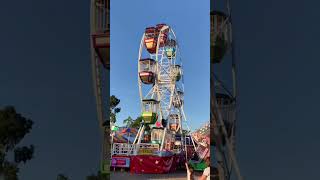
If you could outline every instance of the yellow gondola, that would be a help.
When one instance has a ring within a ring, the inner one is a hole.
[[[142,117],[144,121],[144,123],[149,124],[153,124],[157,121],[158,115],[157,116],[159,101],[157,101],[153,99],[143,99],[142,102],[144,106],[144,111],[142,113]]]

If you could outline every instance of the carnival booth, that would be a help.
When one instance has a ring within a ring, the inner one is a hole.
[[[134,149],[132,144],[136,136],[138,130],[135,128],[117,127],[115,126],[111,128],[112,132],[111,138],[112,146],[111,169],[112,167],[115,171],[115,168],[130,168],[131,156],[133,153]]]

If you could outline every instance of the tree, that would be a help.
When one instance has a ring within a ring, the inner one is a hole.
[[[69,180],[69,179],[66,175],[62,174],[58,174],[57,179],[58,180]]]
[[[91,175],[86,177],[86,180],[110,180],[110,175],[108,174],[102,174],[100,171],[96,174],[98,175],[93,174]]]
[[[120,112],[121,110],[121,108],[116,106],[120,105],[119,104],[120,102],[120,98],[119,100],[116,96],[112,95],[111,97],[110,95],[110,119],[111,123],[115,123],[116,121],[116,114]]]
[[[143,120],[142,116],[140,116],[136,118],[130,125],[131,128],[139,128]]]
[[[16,164],[8,162],[9,161],[5,161],[3,164],[3,176],[5,180],[18,180],[18,175],[19,169]]]
[[[34,150],[34,146],[32,145],[30,146],[16,147],[21,141],[25,136],[26,134],[30,133],[33,125],[33,121],[24,117],[20,114],[16,112],[15,108],[12,106],[7,106],[0,110],[0,175],[6,179],[10,180],[14,180],[18,179],[18,175],[19,170],[18,166],[23,162],[25,163],[33,158]],[[13,154],[14,162],[9,161],[7,156]],[[9,153],[13,151],[14,153]]]
[[[26,147],[27,146],[21,147],[19,147],[14,150],[14,158],[16,163],[18,163],[22,162],[26,163],[26,161],[31,159],[33,158],[34,150],[34,146],[32,145],[31,144],[30,148]]]
[[[126,127],[131,127],[131,124],[135,121],[129,116],[127,119],[123,120],[123,124],[126,124]]]

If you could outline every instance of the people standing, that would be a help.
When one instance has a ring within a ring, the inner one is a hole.
[[[207,166],[204,170],[202,175],[199,180],[210,180],[210,156],[209,156],[205,158],[205,162]]]
[[[192,168],[190,167],[189,166],[187,162],[184,164],[186,165],[187,173],[187,180],[194,180],[194,172]]]

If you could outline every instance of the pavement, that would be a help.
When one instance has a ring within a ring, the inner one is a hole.
[[[130,172],[124,171],[111,171],[111,172],[110,176],[112,180],[153,180],[187,180],[187,174],[185,170],[179,170],[174,173],[166,174],[130,174]],[[196,172],[195,175],[196,179],[201,176],[201,172]]]

